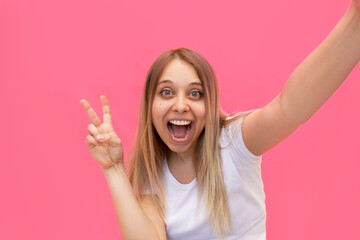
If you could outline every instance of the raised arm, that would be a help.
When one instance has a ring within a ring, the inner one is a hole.
[[[146,198],[141,202],[137,201],[133,192],[124,168],[121,164],[118,164],[108,170],[104,170],[104,175],[108,184],[112,198],[118,221],[118,225],[121,233],[122,239],[137,240],[147,239],[160,240],[166,240],[166,232],[164,222],[160,215],[153,206],[150,198]]]
[[[348,75],[356,65],[360,59],[360,0],[353,0],[349,9],[325,40],[294,70],[281,93],[271,102],[267,106],[252,113],[245,117],[242,126],[244,141],[248,149],[257,156],[262,154],[283,140],[288,136],[301,124],[307,121],[327,100],[345,80]]]
[[[309,55],[294,71],[282,92],[282,108],[286,116],[296,123],[302,123],[308,120],[327,100],[345,80],[348,75],[356,65],[360,59],[360,9],[354,0],[348,11],[325,40],[320,44],[318,48]]]
[[[80,102],[90,119],[91,123],[88,127],[89,134],[87,137],[87,146],[92,156],[98,163],[104,175],[109,187],[115,209],[121,235],[123,240],[138,240],[142,239],[157,240],[166,240],[166,232],[164,222],[160,215],[155,209],[149,198],[145,198],[145,200],[141,202],[138,201],[134,194],[126,173],[123,158],[123,150],[121,141],[113,129],[112,120],[108,99],[104,96],[100,97],[103,108],[103,122],[102,124],[98,116],[87,101],[83,98]],[[102,136],[104,138],[98,138]]]

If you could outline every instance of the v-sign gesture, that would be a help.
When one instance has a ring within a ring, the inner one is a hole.
[[[103,95],[101,95],[100,98],[102,104],[103,112],[103,124],[94,110],[86,100],[82,99],[80,103],[88,115],[90,119],[91,123],[88,127],[89,134],[86,139],[87,146],[93,158],[97,161],[100,166],[102,170],[107,170],[119,162],[124,167],[123,156],[123,149],[122,144],[120,139],[115,132],[113,128],[111,117],[110,109],[107,98]]]

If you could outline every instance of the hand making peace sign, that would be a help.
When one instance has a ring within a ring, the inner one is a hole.
[[[115,132],[113,128],[112,123],[110,109],[107,98],[103,95],[101,95],[100,98],[102,104],[103,112],[103,121],[102,125],[98,116],[95,111],[91,107],[89,103],[84,99],[81,100],[80,103],[87,113],[90,119],[91,123],[88,127],[89,134],[86,139],[87,146],[93,158],[97,161],[100,166],[102,170],[107,170],[119,162],[124,167],[123,158],[123,149],[122,144],[120,139]],[[103,136],[103,139],[100,137]]]

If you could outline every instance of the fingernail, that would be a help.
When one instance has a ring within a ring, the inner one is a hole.
[[[104,136],[102,135],[98,135],[97,139],[100,140],[104,140]]]

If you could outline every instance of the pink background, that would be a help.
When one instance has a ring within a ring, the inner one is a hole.
[[[134,140],[141,92],[147,70],[158,55],[169,48],[189,47],[204,55],[212,65],[218,77],[222,107],[228,112],[241,111],[263,107],[279,93],[293,70],[327,35],[348,8],[350,0],[333,0],[215,1],[90,1],[0,0],[0,100],[1,104],[0,173],[0,239],[119,239],[120,235],[108,186],[96,162],[91,158],[85,143],[89,119],[78,101],[86,98],[102,118],[99,95],[104,94],[109,98],[116,132],[121,136],[127,157]],[[286,140],[263,155],[262,173],[265,186],[267,213],[267,235],[269,240],[340,239],[360,239],[360,174],[359,141],[360,67],[357,66],[346,81],[311,119]]]

